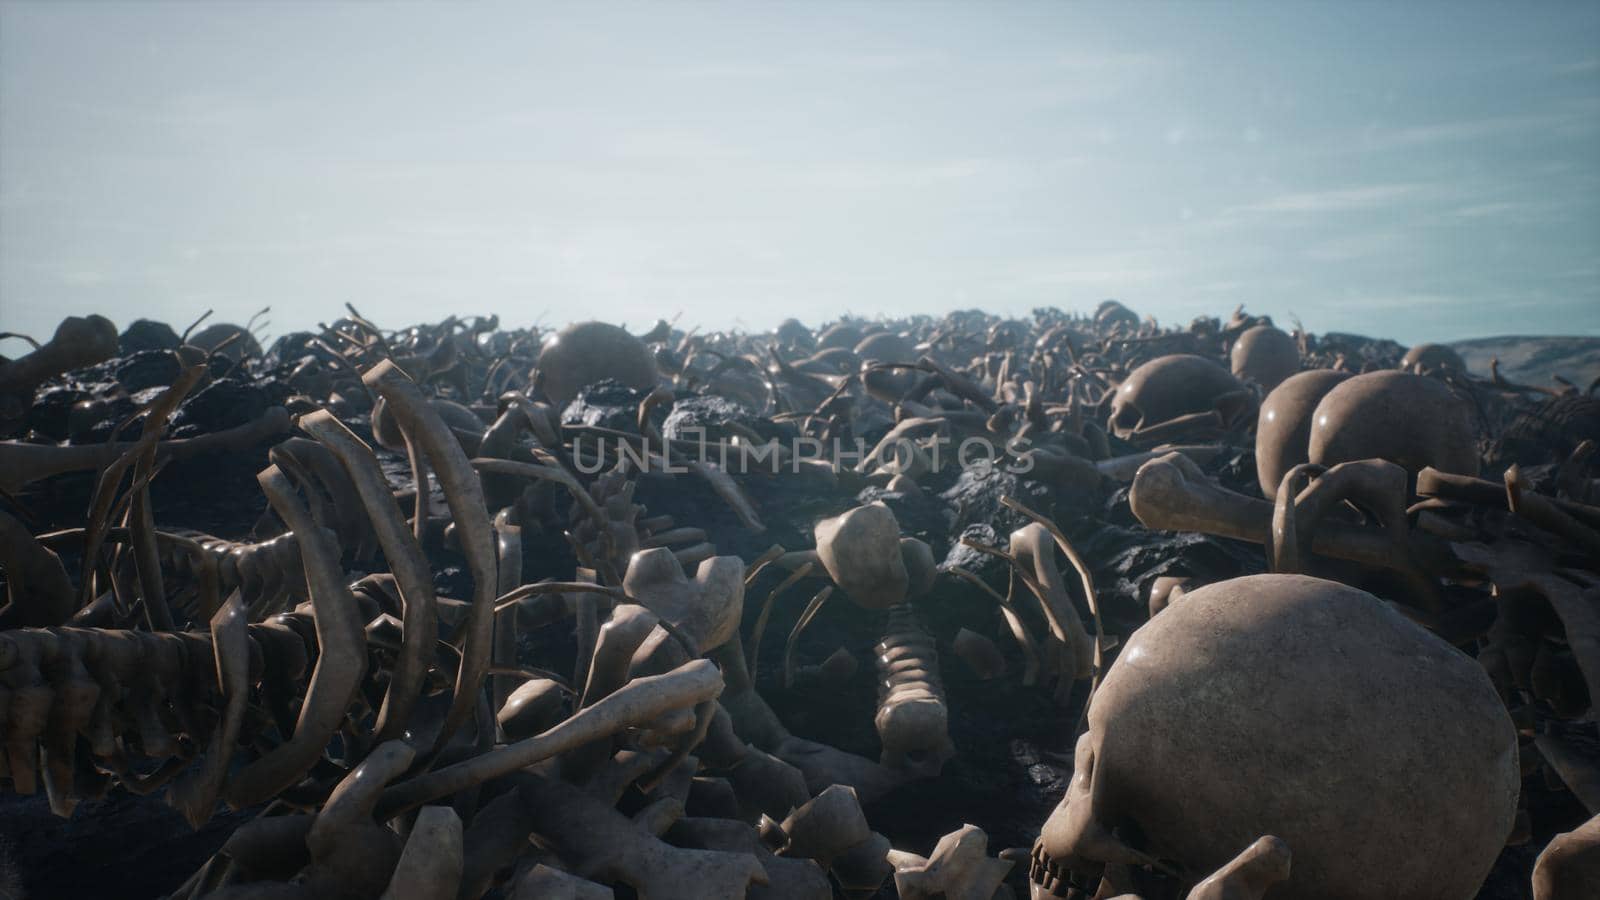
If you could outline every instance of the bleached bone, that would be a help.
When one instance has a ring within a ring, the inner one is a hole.
[[[478,692],[491,663],[495,603],[498,580],[494,539],[479,479],[457,440],[414,383],[397,367],[387,359],[363,374],[363,382],[386,399],[410,447],[425,457],[439,478],[473,582],[472,601],[461,639],[461,663],[457,674],[451,706],[435,741],[433,752],[438,752],[473,712]],[[425,487],[425,481],[418,484],[419,494]]]
[[[454,900],[461,881],[464,854],[462,825],[459,816],[449,806],[425,806],[419,811],[388,887],[379,900]]]
[[[677,848],[665,843],[611,807],[576,788],[560,781],[529,774],[524,783],[536,835],[581,877],[604,882],[620,881],[632,887],[642,900],[697,900],[708,897],[741,897],[752,884],[765,885],[770,880],[758,859],[750,854]]]
[[[273,465],[258,474],[258,481],[274,510],[297,535],[315,615],[318,656],[292,738],[228,778],[224,798],[236,809],[262,802],[297,782],[320,756],[354,700],[367,667],[367,652],[363,625],[358,616],[356,602],[344,580],[337,545],[330,534],[317,526],[281,471]]]
[[[927,858],[906,851],[890,850],[886,859],[894,868],[895,885],[900,900],[992,900],[1015,863],[987,856],[988,837],[983,830],[966,823],[959,829],[943,836]]]
[[[1015,530],[1010,537],[1010,553],[1022,571],[1032,574],[1032,579],[1024,581],[1037,598],[1044,613],[1055,650],[1053,662],[1060,678],[1067,684],[1091,676],[1094,662],[1093,641],[1085,629],[1065,585],[1064,577],[1055,561],[1056,544],[1048,529],[1037,521]]]
[[[899,546],[900,529],[893,512],[880,501],[858,507],[839,516],[818,522],[815,528],[816,552],[831,578],[857,604],[870,609],[884,609],[904,601],[909,587],[909,579]]]
[[[402,644],[395,662],[373,732],[374,741],[385,741],[402,735],[416,702],[431,658],[437,627],[436,601],[431,572],[419,543],[407,524],[371,449],[325,409],[302,417],[298,425],[323,445],[341,462],[353,483],[394,578],[403,606]]]
[[[1539,855],[1535,863],[1532,875],[1533,900],[1574,900],[1595,896],[1600,889],[1600,816],[1596,816],[1570,832],[1557,834]]]
[[[955,751],[949,736],[949,715],[938,667],[938,657],[933,638],[920,624],[910,604],[902,603],[890,608],[884,636],[873,649],[879,677],[879,699],[874,721],[882,746],[881,763],[886,766],[922,777],[935,777]]]
[[[1148,528],[1173,531],[1195,531],[1266,545],[1272,542],[1273,504],[1224,489],[1208,478],[1193,461],[1176,452],[1142,465],[1130,491],[1129,502],[1134,515]],[[1403,569],[1411,560],[1398,559],[1390,534],[1338,521],[1326,521],[1318,529],[1310,545],[1312,553],[1387,569]],[[1409,535],[1410,555],[1430,576],[1461,572],[1461,563],[1447,543],[1425,533],[1413,532]]]
[[[1195,886],[1188,894],[1186,900],[1261,900],[1273,886],[1290,878],[1292,855],[1287,843],[1271,835],[1258,839],[1227,864]]]
[[[515,772],[627,728],[647,724],[674,709],[691,707],[714,698],[722,691],[722,678],[714,664],[704,659],[692,661],[666,674],[636,678],[614,692],[543,733],[417,777],[390,788],[380,805],[380,818],[389,818],[403,811],[446,797],[488,780]]]

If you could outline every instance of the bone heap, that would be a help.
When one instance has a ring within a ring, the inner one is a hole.
[[[1167,329],[1110,300],[1086,317],[1044,308],[1021,320],[969,311],[897,321],[842,320],[816,333],[791,319],[769,334],[684,332],[662,321],[642,336],[596,321],[553,333],[477,318],[385,331],[351,307],[333,324],[259,343],[255,322],[198,329],[75,317],[0,370],[0,895],[441,900],[460,898],[1137,898],[1586,898],[1600,896],[1600,756],[1592,699],[1600,695],[1600,383],[1539,386],[1471,376],[1451,348],[1286,331],[1244,312]]]

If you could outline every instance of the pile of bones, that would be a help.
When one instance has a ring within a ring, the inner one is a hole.
[[[509,331],[485,317],[387,331],[357,312],[261,346],[259,325],[117,326],[103,317],[67,318],[47,342],[10,334],[0,373],[0,827],[10,896],[76,894],[282,899],[822,898],[1594,898],[1600,889],[1600,762],[1591,701],[1600,695],[1600,406],[1595,384],[1528,385],[1470,375],[1451,348],[1284,330],[1243,311],[1173,329],[1108,300],[1090,317],[1044,308],[1021,320],[969,311],[897,321],[844,320],[816,332],[791,319],[770,334],[684,332],[663,321],[643,335],[604,323]],[[112,812],[158,835],[156,856],[100,869],[73,844]],[[31,835],[6,822],[60,821]]]

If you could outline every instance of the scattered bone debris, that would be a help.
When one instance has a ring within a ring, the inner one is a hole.
[[[748,334],[583,322],[562,330],[507,329],[485,316],[391,330],[348,306],[333,323],[264,341],[255,325],[69,319],[46,341],[8,334],[0,374],[0,888],[3,897],[301,898],[305,900],[999,898],[1575,900],[1600,896],[1600,396],[1571,380],[1541,386],[1470,374],[1452,348],[1286,330],[1244,311],[1169,328],[1109,300],[1086,316],[1046,308],[1013,320],[973,311]]]

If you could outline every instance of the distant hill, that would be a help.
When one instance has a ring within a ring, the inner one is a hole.
[[[1523,384],[1542,386],[1555,386],[1552,376],[1559,375],[1583,389],[1600,376],[1600,337],[1538,336],[1500,336],[1454,342],[1450,345],[1462,356],[1472,374],[1487,377],[1491,359],[1498,358],[1500,374],[1507,380]]]

